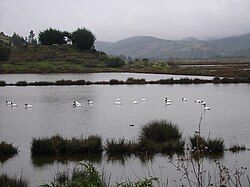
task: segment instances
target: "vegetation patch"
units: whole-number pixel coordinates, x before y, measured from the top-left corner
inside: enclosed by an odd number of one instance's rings
[[[17,81],[15,85],[18,86],[27,86],[29,84],[25,81],[18,81],[18,83]]]
[[[0,158],[13,156],[13,155],[17,154],[18,151],[16,147],[15,147],[11,144],[8,143],[4,141],[1,141],[0,144]]]
[[[6,82],[2,80],[0,80],[0,86],[6,86]]]
[[[29,182],[27,181],[29,180],[21,176],[19,178],[15,177],[12,177],[5,174],[1,174],[0,177],[0,186],[5,187],[28,187]]]
[[[87,138],[79,138],[65,139],[61,136],[60,135],[56,135],[49,138],[33,138],[31,146],[31,150],[32,156],[39,155],[64,155],[89,154],[101,154],[103,150],[102,145],[102,141],[101,137],[97,136],[90,136]]]
[[[205,152],[210,152],[214,153],[219,152],[223,152],[225,149],[224,141],[220,138],[210,139],[205,139],[205,138],[198,135],[194,135],[196,136],[190,137],[190,140],[192,149],[197,150],[199,150]]]
[[[228,150],[232,152],[236,152],[245,151],[246,149],[247,148],[243,145],[235,144],[233,145],[231,145]]]
[[[185,143],[181,138],[182,135],[180,131],[177,126],[169,122],[162,120],[158,121],[154,121],[150,122],[143,127],[140,134],[139,140],[135,142],[130,141],[126,141],[123,139],[116,141],[114,139],[110,140],[107,140],[105,148],[108,154],[123,154],[128,155],[132,154],[139,155],[145,155],[157,153],[176,152],[183,151]]]

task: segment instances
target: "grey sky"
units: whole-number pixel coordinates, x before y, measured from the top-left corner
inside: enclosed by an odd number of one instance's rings
[[[23,36],[27,36],[30,30],[34,30],[35,34],[49,27],[71,31],[79,27],[86,27],[93,31],[99,40],[113,41],[136,35],[149,35],[166,39],[180,39],[193,36],[201,39],[226,36],[246,33],[250,32],[250,0],[0,0],[0,31],[10,35],[15,32]]]

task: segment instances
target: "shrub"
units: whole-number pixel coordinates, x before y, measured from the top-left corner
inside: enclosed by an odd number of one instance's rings
[[[124,61],[119,58],[115,57],[116,58],[109,58],[104,61],[107,67],[114,68],[123,67],[125,63]]]
[[[59,135],[55,135],[50,138],[43,138],[35,139],[34,137],[31,146],[31,152],[33,156],[38,155],[64,155],[85,154],[99,154],[103,151],[102,146],[102,142],[101,137],[95,136],[88,136],[90,137],[84,139],[82,138],[76,139],[78,138],[66,139],[65,139]]]
[[[9,59],[11,54],[11,52],[10,48],[6,46],[0,45],[0,61],[5,61]]]
[[[186,141],[180,140],[172,140],[165,142],[161,147],[161,152],[180,152],[178,151],[182,152],[184,150],[185,142]]]
[[[8,142],[2,141],[0,144],[0,158],[3,157],[9,156],[13,156],[14,155],[18,153],[16,152],[18,152],[16,147],[15,147],[11,144],[6,143]]]
[[[75,44],[78,48],[83,50],[90,49],[94,46],[94,43],[96,39],[95,35],[89,30],[85,28],[78,28],[77,30],[72,33],[72,38],[73,44]]]
[[[157,143],[161,143],[174,139],[180,139],[182,135],[182,134],[177,126],[177,125],[171,123],[173,122],[168,122],[164,120],[160,120],[160,121],[155,120],[150,122],[144,126],[143,127],[141,132],[140,139],[145,139],[150,140]]]
[[[58,80],[54,83],[57,85],[73,85],[73,81],[71,80],[66,80],[62,79],[64,80]]]
[[[218,77],[214,77],[212,81],[213,81],[214,84],[216,84],[220,83],[221,79]]]
[[[111,79],[109,82],[110,85],[123,84],[125,82],[121,81],[120,81],[116,79]]]
[[[25,81],[19,81],[14,84],[17,86],[27,86],[29,84]]]
[[[39,41],[40,41],[42,45],[48,45],[59,44],[57,45],[63,44],[65,43],[64,39],[64,35],[65,36],[63,32],[55,29],[49,28],[44,31],[39,33]]]
[[[5,187],[28,187],[28,179],[25,179],[25,178],[21,176],[18,178],[9,176],[5,174],[1,174],[0,177],[0,186]]]
[[[6,86],[6,82],[2,80],[0,80],[0,86]]]

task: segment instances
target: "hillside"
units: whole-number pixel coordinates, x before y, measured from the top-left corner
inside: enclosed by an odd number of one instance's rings
[[[130,56],[134,58],[166,59],[172,58],[177,59],[201,59],[219,57],[228,57],[226,56],[234,57],[243,56],[250,57],[250,34],[244,34],[246,35],[235,36],[219,39],[218,40],[204,41],[193,38],[188,38],[181,40],[174,41],[172,40],[166,40],[149,36],[138,36],[132,37],[115,42],[109,42],[97,41],[95,45],[96,49],[103,51],[111,55],[121,55]]]

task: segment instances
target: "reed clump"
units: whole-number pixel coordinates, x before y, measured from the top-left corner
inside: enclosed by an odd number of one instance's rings
[[[29,84],[25,81],[19,81],[14,84],[17,86],[27,86]]]
[[[1,141],[0,144],[0,158],[6,157],[10,157],[16,154],[17,154],[18,151],[16,147],[15,147],[11,144],[8,143],[4,141]]]
[[[102,153],[103,150],[102,145],[102,141],[101,137],[97,136],[90,136],[87,138],[79,138],[65,139],[61,136],[60,135],[56,135],[49,138],[33,138],[31,146],[31,150],[32,156],[39,155],[66,155],[87,154],[98,154]]]
[[[6,82],[2,80],[0,80],[0,86],[6,86]]]
[[[200,151],[216,153],[217,152],[223,152],[225,149],[224,140],[220,139],[222,138],[209,139],[205,139],[205,138],[198,135],[197,135],[190,137],[190,140],[192,149],[196,150],[200,150]]]
[[[183,151],[185,143],[181,138],[182,134],[177,126],[169,122],[162,120],[157,121],[152,121],[142,127],[139,139],[136,141],[126,141],[123,139],[116,141],[114,139],[110,140],[107,140],[105,148],[108,154],[124,154],[145,155],[159,153]]]
[[[11,176],[5,174],[1,174],[0,177],[0,186],[5,187],[28,187],[28,183],[29,185],[28,179],[27,179],[22,176],[18,177],[20,178],[15,177],[11,177]]]
[[[246,149],[247,148],[243,145],[235,144],[233,145],[231,145],[228,150],[232,152],[236,152],[245,151]]]

